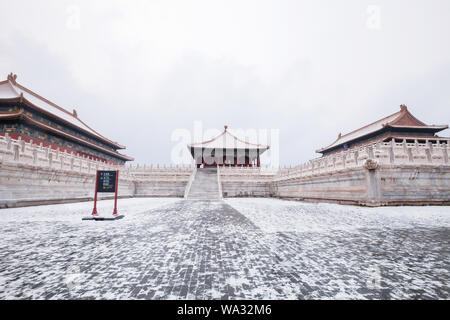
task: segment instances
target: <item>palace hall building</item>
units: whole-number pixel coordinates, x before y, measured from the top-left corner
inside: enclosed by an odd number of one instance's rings
[[[261,167],[261,163],[260,156],[271,147],[267,145],[253,144],[241,139],[230,133],[227,126],[225,126],[225,131],[218,136],[210,140],[198,143],[189,144],[188,148],[198,168],[202,167],[204,168],[220,166],[230,166],[234,167],[238,166],[245,167]]]
[[[56,150],[64,151],[95,160],[113,164],[123,164],[127,161],[133,161],[131,157],[122,154],[117,151],[125,147],[101,135],[78,118],[76,111],[70,112],[17,83],[17,75],[10,74],[5,81],[0,81],[0,135],[8,135],[14,139],[19,139]]]
[[[380,142],[391,142],[400,143],[404,142],[408,143],[427,144],[435,145],[436,144],[450,144],[450,138],[440,137],[435,134],[448,128],[448,125],[428,125],[413,116],[405,105],[400,105],[400,111],[395,113],[356,130],[344,135],[340,134],[335,142],[324,148],[317,150],[316,152],[326,156],[334,153],[369,144]]]

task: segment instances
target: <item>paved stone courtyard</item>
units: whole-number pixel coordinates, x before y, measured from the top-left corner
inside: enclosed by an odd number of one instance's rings
[[[169,199],[127,199],[119,201],[119,211],[126,216],[123,220],[112,222],[94,222],[80,221],[92,210],[92,203],[82,203],[0,210],[0,298],[5,299],[345,299],[449,299],[449,269],[450,207],[436,207],[365,208],[327,204],[313,204],[272,199],[230,199],[223,201],[208,201]],[[103,216],[112,213],[112,201],[101,201],[98,209]]]

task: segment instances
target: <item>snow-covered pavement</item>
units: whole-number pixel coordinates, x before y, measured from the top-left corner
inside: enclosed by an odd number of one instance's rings
[[[119,200],[119,213],[126,215],[125,219],[112,222],[80,221],[92,211],[92,202],[60,205],[0,210],[0,298],[25,299],[231,299],[318,299],[355,298],[369,299],[449,298],[449,273],[450,207],[416,207],[366,208],[328,204],[313,204],[272,199],[228,199],[224,201],[204,201],[152,198]],[[100,201],[99,208],[100,215],[111,215],[113,201]]]

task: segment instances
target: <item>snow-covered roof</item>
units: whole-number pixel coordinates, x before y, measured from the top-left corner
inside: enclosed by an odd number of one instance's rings
[[[317,150],[318,154],[338,146],[340,146],[357,139],[363,137],[381,130],[386,127],[400,128],[427,129],[435,130],[436,132],[442,130],[449,128],[447,125],[427,125],[416,118],[410,113],[405,105],[400,105],[400,111],[374,122],[361,128],[344,135],[339,134],[337,140],[330,145],[324,148]]]
[[[44,98],[17,83],[16,81],[17,75],[9,74],[7,80],[0,82],[0,100],[7,100],[22,99],[30,104],[31,106],[51,115],[93,136],[105,142],[113,145],[119,149],[124,149],[124,147],[115,142],[108,139],[95,131],[78,118],[75,112],[73,113],[68,111]]]
[[[243,140],[230,133],[227,126],[225,126],[225,130],[221,134],[214,138],[210,140],[198,143],[189,144],[188,147],[191,148],[219,149],[253,149],[257,150],[258,149],[261,151],[265,151],[271,147],[267,145],[256,144],[250,143]]]

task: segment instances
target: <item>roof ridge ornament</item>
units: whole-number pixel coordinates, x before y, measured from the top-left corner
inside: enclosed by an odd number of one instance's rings
[[[74,108],[73,110],[73,116],[77,118],[78,118],[77,112]]]
[[[403,111],[407,111],[408,110],[406,105],[405,104],[401,104],[400,106],[400,110]]]
[[[228,125],[224,125],[225,133],[227,131],[228,127]]]
[[[12,71],[7,77],[7,79],[13,83],[14,84],[16,84],[17,75],[12,73]]]

